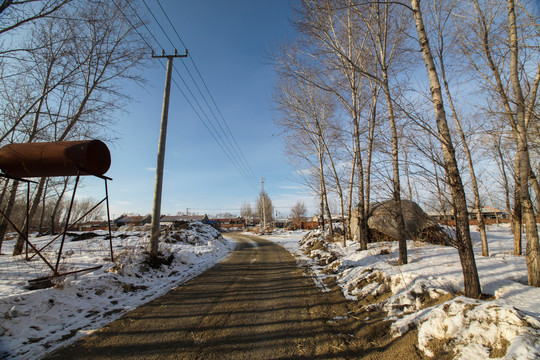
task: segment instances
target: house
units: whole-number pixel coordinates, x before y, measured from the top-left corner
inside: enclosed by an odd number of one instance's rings
[[[169,226],[179,222],[196,222],[194,221],[200,222],[204,224],[208,224],[209,220],[207,215],[203,215],[172,215],[174,216],[165,215],[160,218],[160,225],[165,225]]]
[[[79,227],[80,231],[87,231],[100,230],[104,230],[108,229],[107,222],[107,220],[101,220],[99,221],[90,221],[80,224]]]
[[[444,213],[440,211],[430,211],[426,212],[429,217],[433,220],[439,222],[454,221],[455,219],[454,215],[452,210],[451,210]]]
[[[123,215],[113,221],[114,225],[120,227],[126,225],[131,225],[136,226],[143,225],[151,223],[151,219],[152,219],[151,215],[142,216],[138,215]]]
[[[215,221],[219,223],[219,227],[220,229],[229,230],[235,230],[245,228],[247,224],[246,220],[243,218],[239,217],[237,218],[232,218],[220,219],[222,218],[217,219],[213,219],[210,221]]]
[[[291,226],[292,224],[292,222],[288,219],[277,219],[275,220],[274,221],[274,226],[277,228],[287,228]]]
[[[342,222],[342,219],[341,215],[337,214],[331,214],[332,223],[337,223]],[[311,221],[315,222],[320,223],[320,215],[316,215],[318,214],[314,215]],[[328,217],[325,213],[324,219],[325,223],[328,223]],[[346,215],[344,215],[343,220],[347,220],[348,216]]]
[[[311,217],[302,217],[301,219],[295,220],[290,219],[288,225],[287,223],[287,227],[294,229],[301,229],[310,230],[318,228],[320,224],[319,223],[318,221],[313,221]]]
[[[509,218],[509,215],[501,210],[486,206],[482,208],[480,212],[483,219],[490,223],[490,220],[504,220]],[[455,218],[453,210],[448,210],[445,215],[439,211],[431,211],[427,214],[434,220],[438,222],[450,224],[454,224]],[[477,212],[475,208],[468,208],[470,224],[472,225],[476,224],[477,216]]]
[[[492,208],[493,207],[484,206],[480,211],[482,217],[487,220],[488,219],[506,219],[509,217],[508,214],[498,209]],[[475,220],[478,218],[476,208],[470,208],[469,211],[469,217],[471,220]]]
[[[221,225],[219,221],[219,219],[209,219],[207,224],[211,226],[216,229],[216,230],[221,231]]]

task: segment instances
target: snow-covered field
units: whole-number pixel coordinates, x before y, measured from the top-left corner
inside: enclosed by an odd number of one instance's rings
[[[397,243],[384,243],[370,244],[368,251],[359,251],[359,243],[349,243],[346,248],[336,243],[315,244],[321,241],[320,234],[311,234],[303,240],[304,232],[284,232],[268,237],[289,250],[303,263],[309,262],[322,285],[326,277],[335,276],[346,298],[359,300],[368,295],[380,296],[381,301],[367,307],[384,309],[392,321],[392,333],[397,336],[413,328],[419,329],[419,347],[427,356],[432,356],[434,347],[443,344],[450,351],[454,351],[455,359],[486,359],[490,358],[517,359],[540,359],[540,288],[527,286],[527,270],[524,256],[513,256],[513,238],[508,225],[492,225],[488,231],[490,257],[481,257],[479,234],[473,231],[476,260],[483,293],[492,296],[492,300],[474,300],[459,295],[463,290],[463,278],[457,251],[453,248],[408,241],[408,265],[397,266],[398,250]],[[308,247],[312,249],[309,257],[303,254]]]
[[[44,262],[36,258],[29,262],[20,257],[11,257],[14,240],[3,242],[3,253],[0,257],[0,359],[36,359],[55,349],[102,327],[128,311],[161,295],[184,282],[200,274],[228,255],[235,245],[232,241],[224,238],[210,226],[194,223],[189,229],[167,234],[166,240],[159,246],[165,258],[174,253],[172,264],[156,270],[144,265],[143,251],[148,247],[148,231],[118,231],[113,234],[114,263],[110,261],[110,252],[108,232],[102,231],[95,232],[97,236],[89,240],[76,241],[70,236],[66,240],[60,265],[61,273],[103,265],[101,269],[67,276],[56,282],[54,287],[38,290],[27,290],[27,281],[48,275],[49,271]],[[55,263],[60,240],[56,240],[44,253]],[[51,240],[50,236],[32,238],[31,242],[40,248]]]

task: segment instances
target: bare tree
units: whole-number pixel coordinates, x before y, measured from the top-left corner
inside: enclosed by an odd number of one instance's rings
[[[374,72],[364,71],[363,75],[370,77],[379,83],[385,95],[388,121],[390,126],[391,134],[392,171],[393,197],[397,207],[394,211],[396,218],[399,248],[399,264],[407,264],[407,254],[405,228],[401,199],[400,169],[399,160],[399,144],[397,122],[394,106],[394,97],[390,85],[390,78],[394,65],[399,58],[399,49],[402,45],[404,38],[404,31],[406,22],[404,9],[388,2],[355,7],[357,13],[363,24],[369,32],[369,37],[371,41],[371,52],[377,61],[377,66]]]
[[[87,198],[80,200],[75,200],[73,206],[71,216],[71,220],[75,221],[79,220],[79,224],[90,221],[96,221],[102,219],[105,213],[103,204],[99,205],[97,208],[93,209],[99,202],[92,198]]]
[[[340,198],[343,199],[339,178],[328,144],[328,124],[333,114],[333,104],[328,94],[311,85],[298,81],[296,82],[282,82],[275,100],[279,104],[281,112],[285,115],[277,123],[291,135],[294,143],[289,142],[289,146],[297,148],[299,143],[305,145],[308,154],[312,154],[316,157],[313,161],[318,176],[316,178],[320,188],[320,197],[321,215],[326,213],[331,224],[331,213],[329,208],[326,172],[328,163],[338,186]],[[334,236],[332,226],[329,227],[330,236]],[[322,223],[324,228],[324,215]]]
[[[481,294],[481,290],[472,245],[469,226],[469,220],[466,197],[463,185],[447,120],[439,78],[424,24],[420,3],[418,0],[411,0],[411,8],[413,12],[415,24],[418,36],[419,45],[423,58],[429,80],[439,139],[441,145],[446,173],[452,193],[455,217],[456,217],[456,244],[464,275],[465,295],[474,298],[479,298]]]
[[[33,22],[37,20],[51,16],[57,11],[65,5],[73,1],[74,0],[45,0],[41,1],[33,0],[3,0],[0,4],[0,34],[3,34],[7,32],[18,28],[25,24]]]
[[[520,3],[516,12],[516,3],[512,0],[506,2],[506,9],[498,2],[488,1],[482,2],[472,1],[474,14],[469,27],[470,33],[468,37],[462,36],[462,42],[470,63],[477,71],[486,88],[497,100],[498,113],[502,114],[510,127],[516,148],[515,160],[516,182],[516,190],[520,200],[515,202],[514,221],[516,225],[514,230],[515,240],[520,241],[516,233],[520,211],[527,231],[527,262],[529,285],[540,286],[540,249],[533,203],[529,188],[532,177],[528,129],[532,119],[536,117],[535,112],[540,81],[540,63],[538,53],[533,50],[537,45],[536,41],[540,35],[539,19],[526,11],[526,2]]]
[[[251,205],[249,202],[244,202],[241,207],[240,210],[240,216],[246,219],[252,219],[254,215]]]
[[[307,212],[307,210],[304,202],[302,201],[297,201],[295,205],[292,207],[290,211],[291,213],[290,217],[293,222],[297,224],[298,223],[306,216]]]
[[[515,4],[513,0],[508,0],[509,45],[510,47],[510,79],[512,86],[515,99],[516,109],[515,123],[513,124],[514,136],[515,136],[519,155],[519,174],[520,182],[519,191],[523,214],[524,219],[527,232],[527,247],[526,252],[528,276],[529,285],[539,287],[540,285],[540,248],[535,214],[529,191],[529,179],[531,175],[531,170],[527,134],[527,124],[530,120],[532,111],[536,100],[536,94],[540,81],[540,62],[538,63],[537,72],[528,104],[525,101],[523,93],[518,69],[519,55],[518,37]]]
[[[357,201],[358,231],[357,236],[363,249],[367,249],[368,236],[367,219],[369,212],[369,199],[371,159],[373,144],[374,121],[376,117],[376,101],[370,106],[366,106],[371,99],[375,99],[380,91],[380,87],[371,83],[370,79],[364,76],[364,69],[374,64],[363,48],[367,36],[358,22],[354,20],[353,1],[345,0],[340,2],[316,1],[306,1],[302,3],[296,24],[306,40],[300,53],[309,55],[309,59],[303,60],[309,64],[311,59],[316,59],[319,71],[305,73],[306,64],[296,56],[289,56],[286,66],[288,72],[315,86],[333,94],[340,102],[351,122],[352,154],[353,165],[350,170],[349,194],[352,194],[353,188],[357,190]],[[367,147],[363,148],[361,139],[368,127]],[[367,124],[363,124],[362,112],[368,109]],[[349,210],[349,214],[354,196],[349,195]],[[373,90],[373,98],[368,97],[369,90]],[[367,157],[362,155],[367,149]]]
[[[274,218],[273,214],[274,210],[271,199],[266,192],[262,190],[256,200],[257,213],[262,223],[267,226],[272,222]]]
[[[463,129],[462,122],[458,113],[448,80],[446,63],[447,59],[447,40],[451,43],[455,42],[457,37],[456,32],[447,30],[449,20],[456,3],[449,2],[448,8],[443,7],[448,3],[434,3],[434,13],[437,43],[434,47],[436,56],[438,60],[439,71],[442,79],[448,103],[458,131],[463,149],[465,154],[470,175],[470,179],[473,192],[477,223],[480,231],[482,251],[482,255],[488,257],[489,253],[485,222],[482,213],[482,205],[474,163],[469,145]],[[450,33],[449,39],[447,38]]]
[[[141,81],[140,77],[136,71],[144,59],[146,50],[134,26],[140,26],[140,22],[124,20],[128,4],[125,0],[112,3],[100,0],[90,2],[74,2],[58,11],[59,16],[32,24],[34,28],[28,49],[27,56],[16,60],[15,64],[27,71],[3,79],[5,84],[8,80],[17,85],[21,78],[35,79],[34,88],[27,81],[25,91],[18,93],[26,97],[19,103],[26,104],[13,120],[2,136],[3,140],[42,141],[61,141],[71,139],[107,137],[107,132],[103,131],[107,126],[112,113],[122,107],[123,92],[118,90],[118,82],[123,81]],[[42,196],[45,180],[41,179],[31,206],[30,219],[34,217]],[[14,248],[14,254],[20,253],[22,246],[22,240]],[[4,101],[9,104],[9,98]]]

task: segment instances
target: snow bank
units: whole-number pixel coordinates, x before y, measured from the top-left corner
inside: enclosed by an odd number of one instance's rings
[[[71,235],[64,246],[61,268],[63,272],[102,265],[98,270],[66,276],[54,281],[54,287],[33,291],[27,289],[27,280],[48,275],[48,270],[42,261],[35,259],[29,262],[22,257],[0,256],[0,359],[35,359],[84,335],[99,329],[128,311],[169,291],[173,288],[203,272],[225,257],[234,247],[234,243],[224,238],[214,228],[195,222],[187,230],[169,231],[162,235],[160,249],[164,257],[173,259],[171,264],[155,270],[145,264],[144,252],[148,243],[148,233],[144,231],[120,231],[113,234],[114,263],[110,261],[108,232],[96,232],[92,239],[74,242]],[[30,239],[38,248],[50,241],[52,236]],[[4,243],[4,252],[10,255],[14,241]],[[58,247],[58,239],[46,255],[51,256]]]
[[[394,242],[369,243],[368,250],[360,251],[360,244],[353,242],[344,247],[340,244],[325,242],[325,235],[319,232],[283,234],[269,238],[283,245],[303,261],[308,257],[314,273],[322,280],[330,275],[335,277],[345,296],[352,300],[360,300],[369,296],[379,301],[367,306],[366,311],[380,309],[387,312],[389,320],[393,321],[391,331],[397,337],[412,329],[418,328],[419,347],[427,356],[436,356],[435,349],[442,346],[444,350],[454,354],[456,359],[485,359],[498,357],[504,359],[536,359],[540,357],[540,289],[527,286],[527,270],[524,256],[512,256],[513,237],[508,226],[490,227],[488,233],[490,257],[482,257],[479,234],[472,229],[476,260],[483,293],[492,296],[492,300],[473,300],[458,295],[464,291],[463,277],[458,254],[454,248],[407,241],[409,264],[398,266],[398,244]]]
[[[486,359],[498,352],[506,352],[505,359],[537,359],[540,354],[540,322],[536,319],[513,307],[498,305],[493,302],[475,300],[460,296],[426,311],[406,316],[394,323],[392,327],[397,336],[403,334],[413,326],[418,326],[419,332],[419,348],[427,355],[432,357],[436,355],[432,348],[434,342],[438,345],[443,343],[446,351],[453,351],[458,359]]]

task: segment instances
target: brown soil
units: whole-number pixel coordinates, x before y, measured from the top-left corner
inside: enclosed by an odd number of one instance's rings
[[[414,330],[399,338],[390,336],[390,323],[383,321],[385,313],[365,310],[367,300],[359,302],[347,301],[333,282],[328,283],[330,292],[322,292],[298,266],[294,258],[283,248],[269,241],[253,236],[233,234],[239,246],[227,259],[193,280],[174,289],[167,294],[128,313],[99,331],[49,355],[47,359],[274,359],[424,359],[417,349],[417,334]]]

